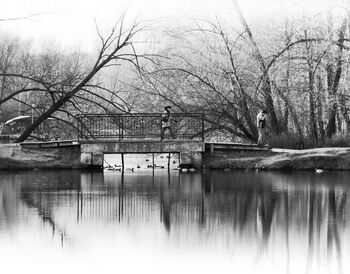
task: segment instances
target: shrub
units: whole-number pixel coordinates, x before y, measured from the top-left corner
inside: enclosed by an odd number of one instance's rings
[[[328,138],[322,141],[317,142],[309,138],[300,138],[297,134],[293,133],[284,133],[277,136],[271,136],[269,139],[269,145],[270,147],[290,149],[305,149],[321,147],[350,147],[350,136],[344,135],[336,135],[331,138]]]
[[[302,141],[298,135],[294,133],[284,133],[280,135],[274,135],[270,137],[268,141],[270,147],[280,148],[293,149],[304,148],[304,145]]]
[[[350,145],[350,136],[338,134],[339,135],[336,135],[331,138],[327,139],[322,142],[322,146],[325,147],[349,147]]]

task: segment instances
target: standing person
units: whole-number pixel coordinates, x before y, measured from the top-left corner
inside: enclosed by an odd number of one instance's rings
[[[258,145],[263,145],[266,139],[265,134],[266,120],[267,114],[266,110],[262,110],[258,113],[257,117],[257,121],[258,135]]]
[[[170,111],[171,107],[172,106],[165,106],[165,109],[163,113],[161,119],[162,117],[162,123],[161,136],[161,140],[164,139],[165,132],[167,129],[170,133],[173,139],[177,138],[176,137],[171,128],[171,120],[172,120]]]

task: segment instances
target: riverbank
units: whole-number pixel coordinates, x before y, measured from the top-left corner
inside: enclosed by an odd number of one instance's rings
[[[315,170],[316,168],[328,170],[350,170],[350,148],[316,148],[318,149],[296,150],[273,149],[268,152],[261,152],[253,154],[238,153],[224,154],[220,157],[220,155],[207,156],[203,164],[205,168],[212,169],[248,169],[271,170]]]
[[[0,170],[6,170],[10,169],[14,170],[27,169],[75,169],[80,168],[80,149],[78,146],[75,148],[68,148],[64,147],[58,148],[47,148],[43,149],[27,148],[23,148],[18,144],[0,144]]]

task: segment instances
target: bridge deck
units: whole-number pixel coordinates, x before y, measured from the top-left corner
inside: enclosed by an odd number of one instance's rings
[[[76,140],[59,140],[55,141],[39,142],[24,142],[20,143],[21,147],[24,148],[48,148],[63,147],[76,146],[80,145],[78,141]]]
[[[254,151],[266,151],[270,149],[267,145],[263,146],[259,146],[255,144],[231,143],[217,142],[208,142],[185,140],[163,140],[148,138],[150,139],[134,139],[122,140],[110,139],[88,140],[66,140],[43,142],[24,142],[20,145],[25,148],[47,148],[62,147],[82,145],[94,145],[94,150],[99,150],[105,153],[112,153],[117,151],[133,153],[144,152],[159,152],[173,150],[172,152],[178,152],[184,150],[205,152],[203,151],[212,152],[216,150],[227,150]]]

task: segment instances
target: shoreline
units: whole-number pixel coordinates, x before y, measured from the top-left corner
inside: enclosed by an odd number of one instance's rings
[[[212,154],[208,152],[203,153],[203,157],[202,169],[233,170],[279,170],[283,171],[324,169],[325,170],[350,170],[350,148],[341,147],[330,147],[326,148],[322,148],[299,150],[277,149],[272,149],[268,151],[218,151]],[[2,144],[0,147],[0,170],[23,170],[46,169],[101,169],[101,166],[85,165],[81,163],[80,147],[70,148],[47,148],[43,150],[32,148],[21,148],[19,144]]]
[[[237,170],[241,169],[260,170],[279,170],[283,171],[304,170],[313,170],[317,169],[332,170],[350,170],[350,148],[334,148],[330,147],[328,148],[322,148],[299,150],[272,149],[270,152],[263,156],[243,157],[232,156],[228,155],[224,158],[219,159],[217,156],[211,157],[209,156],[204,165],[208,169],[228,169]]]

